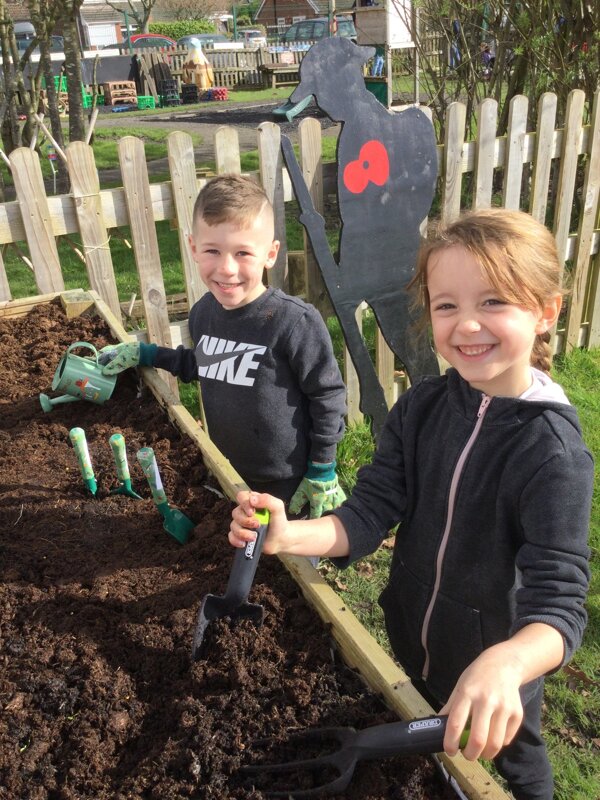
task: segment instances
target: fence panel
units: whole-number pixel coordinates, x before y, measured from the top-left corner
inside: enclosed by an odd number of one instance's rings
[[[497,105],[489,98],[478,109],[478,139],[465,142],[465,107],[457,102],[449,108],[445,142],[438,146],[440,173],[442,219],[453,219],[467,201],[460,195],[463,175],[472,175],[473,207],[485,207],[497,202],[494,191],[513,205],[529,206],[535,217],[543,220],[547,213],[551,175],[555,176],[554,230],[561,255],[572,262],[573,294],[569,301],[565,332],[559,331],[555,344],[557,350],[600,344],[599,233],[599,177],[600,123],[597,96],[589,124],[583,125],[583,94],[577,90],[570,94],[566,129],[555,129],[556,96],[548,94],[541,97],[538,129],[529,133],[523,125],[525,102],[518,99],[507,137],[496,137]],[[131,224],[143,308],[151,340],[169,345],[171,331],[156,237],[156,223],[166,219],[179,226],[179,244],[190,304],[202,293],[186,238],[191,230],[191,209],[202,180],[196,174],[193,150],[188,135],[177,132],[169,137],[170,182],[149,185],[143,145],[129,136],[121,143],[120,152],[124,188],[99,190],[88,146],[76,142],[66,150],[73,177],[73,193],[50,198],[45,195],[38,157],[27,148],[14,151],[10,158],[19,201],[0,204],[0,244],[16,247],[28,242],[39,291],[60,291],[64,287],[55,237],[73,233],[81,235],[90,283],[112,308],[114,301],[114,269],[106,243],[113,229]],[[284,173],[280,151],[280,127],[266,121],[257,129],[261,180],[276,207],[277,237],[284,243],[276,269],[268,271],[271,285],[288,286],[285,252]],[[319,121],[309,118],[300,125],[301,164],[317,208],[323,208],[322,156]],[[222,127],[215,138],[215,155],[218,173],[241,171],[238,135],[234,128]],[[379,339],[376,359],[381,381],[390,402],[394,360]],[[359,419],[356,379],[349,364],[346,371],[350,418]],[[314,296],[317,273],[308,244],[303,258],[309,269],[308,294]],[[0,259],[0,305],[11,298],[11,287]],[[510,188],[494,185],[494,170],[498,168],[511,179],[518,173]],[[529,199],[522,192],[520,172],[526,166],[532,176]]]

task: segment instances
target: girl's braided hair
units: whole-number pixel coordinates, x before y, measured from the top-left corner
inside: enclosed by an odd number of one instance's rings
[[[489,282],[506,301],[520,305],[532,310],[541,310],[556,294],[565,295],[565,290],[561,286],[561,267],[553,234],[526,212],[496,208],[467,212],[453,222],[439,228],[434,238],[423,241],[418,257],[416,271],[408,287],[413,296],[413,305],[429,318],[429,296],[427,282],[427,264],[432,254],[453,246],[462,246],[477,260]],[[536,336],[530,364],[546,372],[551,371],[552,353],[549,345],[550,332]]]

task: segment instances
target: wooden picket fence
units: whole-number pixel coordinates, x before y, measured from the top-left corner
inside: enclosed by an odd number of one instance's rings
[[[169,182],[150,184],[143,142],[135,137],[124,137],[118,144],[123,187],[102,190],[91,146],[79,141],[69,145],[65,152],[72,192],[54,197],[46,194],[38,154],[30,148],[18,148],[9,157],[17,199],[0,205],[0,245],[26,246],[37,289],[42,295],[65,290],[56,237],[78,235],[90,285],[120,319],[122,313],[111,252],[111,231],[128,225],[139,278],[139,292],[147,329],[140,335],[169,348],[190,340],[186,322],[171,323],[162,272],[156,224],[167,219],[177,228],[188,308],[205,293],[187,244],[195,197],[207,178],[199,177],[190,135],[174,131],[168,137]],[[438,144],[440,184],[439,207],[441,220],[454,219],[468,201],[475,209],[497,204],[510,208],[523,208],[543,222],[549,215],[549,202],[553,202],[552,226],[571,289],[564,324],[555,337],[555,351],[600,345],[600,247],[600,91],[586,119],[583,92],[575,89],[570,95],[564,128],[555,129],[556,97],[548,92],[540,99],[537,131],[527,131],[527,98],[518,96],[512,101],[508,134],[496,137],[496,102],[487,98],[478,109],[478,139],[465,142],[465,108],[460,102],[449,106],[445,141]],[[269,284],[290,290],[290,264],[302,264],[303,276],[293,276],[292,286],[303,285],[306,298],[324,311],[327,306],[317,266],[306,242],[303,257],[286,252],[285,205],[292,197],[280,150],[280,128],[273,122],[264,122],[256,129],[260,179],[276,210],[276,237],[283,242],[276,266],[268,272]],[[299,132],[301,165],[317,208],[324,209],[320,122],[309,117],[301,122]],[[235,129],[224,125],[215,136],[215,163],[218,172],[241,172],[238,136]],[[378,374],[390,405],[399,387],[393,355],[379,334],[376,355]],[[358,420],[358,384],[350,362],[345,373],[351,420]],[[9,279],[0,253],[0,312],[12,298]],[[170,386],[176,390],[175,379],[166,375]]]

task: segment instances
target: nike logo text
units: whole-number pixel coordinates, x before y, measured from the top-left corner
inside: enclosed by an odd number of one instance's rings
[[[195,352],[199,376],[236,385],[251,386],[255,383],[255,376],[247,373],[258,368],[261,360],[256,357],[265,354],[267,347],[245,343],[237,343],[229,340],[202,335]]]

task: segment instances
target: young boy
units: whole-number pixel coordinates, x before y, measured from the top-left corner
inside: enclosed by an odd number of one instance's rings
[[[263,271],[275,265],[280,243],[274,239],[274,211],[263,189],[250,179],[236,175],[221,175],[205,185],[195,203],[190,247],[202,280],[209,291],[190,310],[189,329],[195,347],[172,349],[144,343],[127,343],[103,348],[104,374],[116,374],[136,364],[165,369],[185,382],[199,379],[209,436],[253,490],[270,493],[289,504],[289,513],[298,515],[308,503],[312,518],[336,507],[345,499],[335,472],[336,447],[344,432],[345,389],[325,324],[314,307],[262,284]]]

